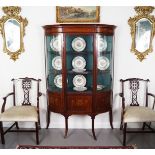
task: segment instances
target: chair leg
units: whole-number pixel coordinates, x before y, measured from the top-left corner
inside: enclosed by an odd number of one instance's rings
[[[145,128],[146,123],[144,121],[142,128],[143,131]]]
[[[120,130],[124,129],[123,128],[123,123],[121,122],[120,126]]]
[[[46,129],[48,129],[50,122],[50,113],[51,113],[48,107],[47,113],[47,117],[46,115],[47,119],[47,124]]]
[[[15,122],[16,128],[19,129],[18,122]]]
[[[38,132],[39,132],[38,122],[35,122],[36,130],[36,144],[39,145],[39,136]]]
[[[123,132],[123,146],[126,146],[126,133],[127,123],[124,123]]]
[[[5,144],[4,133],[3,128],[3,124],[4,123],[0,122],[0,128],[1,138],[2,144]]]

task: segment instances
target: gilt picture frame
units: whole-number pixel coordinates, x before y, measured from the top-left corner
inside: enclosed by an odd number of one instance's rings
[[[88,23],[99,23],[100,21],[100,7],[98,6],[57,6],[56,9],[56,22],[59,23],[83,23],[81,22]]]

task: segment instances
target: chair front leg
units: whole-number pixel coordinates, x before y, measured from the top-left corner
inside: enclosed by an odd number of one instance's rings
[[[124,123],[123,128],[123,146],[126,146],[126,133],[127,123]]]
[[[38,132],[39,132],[38,122],[35,122],[36,130],[36,144],[39,145],[39,136]]]
[[[3,124],[4,123],[0,122],[0,128],[1,138],[2,144],[5,144],[4,133],[3,128]]]

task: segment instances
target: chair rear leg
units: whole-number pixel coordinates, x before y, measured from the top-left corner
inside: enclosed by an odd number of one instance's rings
[[[126,133],[127,123],[124,123],[123,132],[123,146],[126,146]]]
[[[38,135],[39,131],[38,122],[35,122],[36,130],[36,144],[39,145],[39,133]]]
[[[16,128],[19,129],[19,127],[18,122],[15,122]]]
[[[146,123],[144,121],[142,128],[143,131],[145,128]]]
[[[0,128],[1,138],[2,144],[5,144],[4,133],[3,129],[3,125],[1,121],[0,124]]]

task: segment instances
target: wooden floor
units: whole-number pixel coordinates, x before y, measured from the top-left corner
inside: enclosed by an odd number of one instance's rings
[[[92,134],[91,130],[83,129],[69,129],[68,136],[65,140],[64,137],[64,129],[42,129],[39,131],[40,135],[40,145],[57,146],[118,146],[122,145],[122,131],[121,133],[119,129],[110,130],[112,129],[95,129],[96,133],[97,141],[94,140]],[[35,140],[35,133],[11,133],[13,132],[5,134],[5,138],[6,144],[4,145],[3,146],[0,142],[0,149],[15,149],[17,145],[36,145]],[[127,135],[127,145],[131,145],[136,144],[137,148],[142,149],[151,149],[155,148],[155,134],[151,133],[144,134],[138,133],[139,134],[133,133]]]

